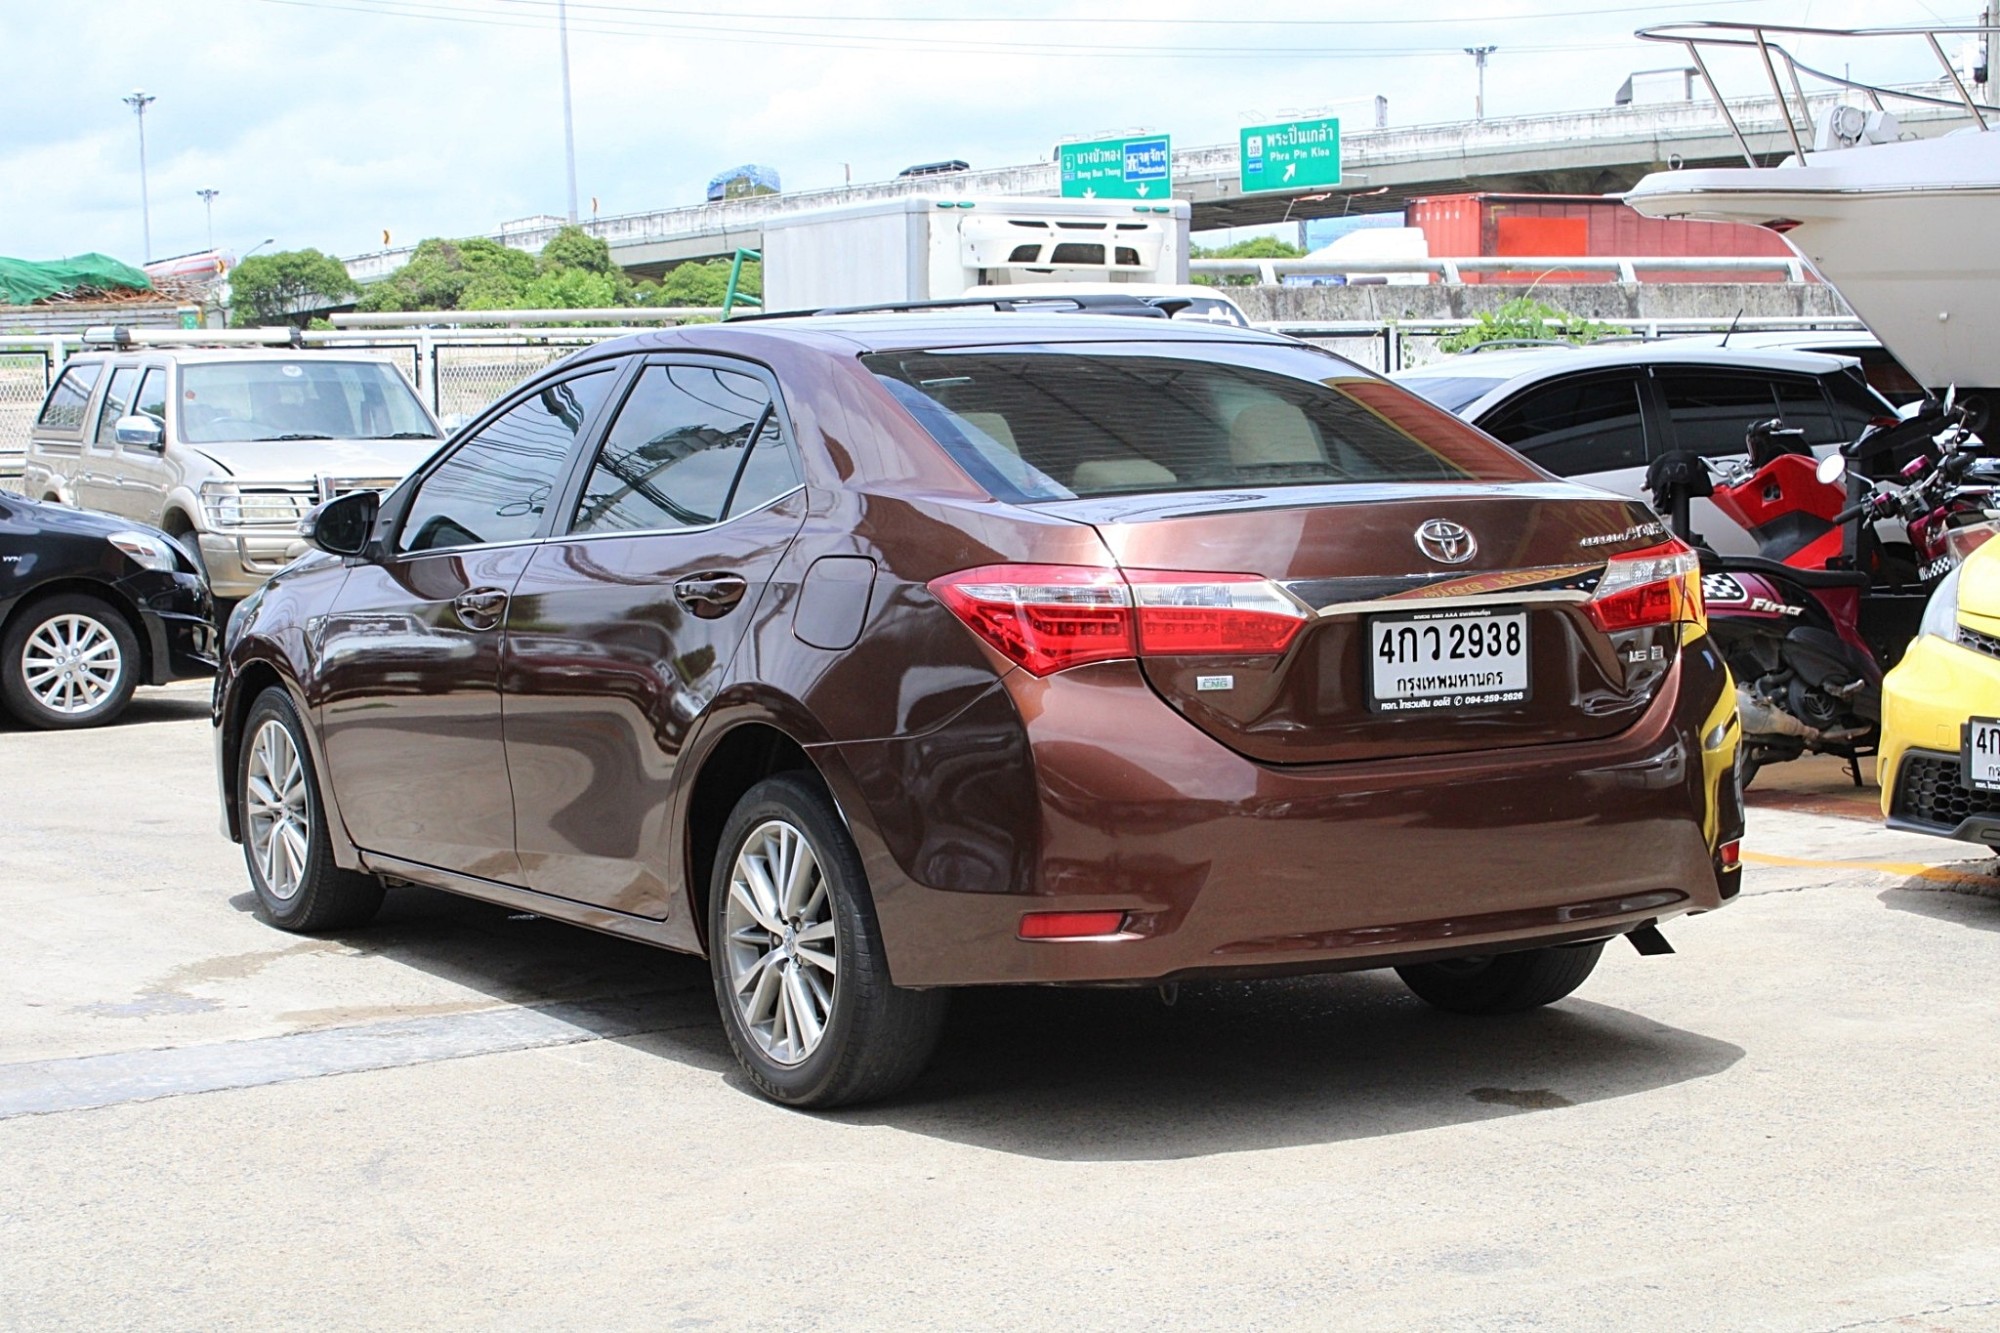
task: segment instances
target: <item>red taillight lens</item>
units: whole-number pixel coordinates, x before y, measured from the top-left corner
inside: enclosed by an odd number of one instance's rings
[[[1701,593],[1699,561],[1694,551],[1676,538],[1652,547],[1611,558],[1585,610],[1597,627],[1608,632],[1681,623],[1706,623]]]
[[[1190,574],[1170,571],[1126,570],[1136,604],[1139,642],[1142,655],[1274,655],[1284,652],[1309,615],[1306,609],[1268,580],[1249,574]]]
[[[933,581],[929,586],[942,602],[983,639],[1010,659],[1038,676],[1095,661],[1135,656],[1129,588],[1115,569],[1048,565],[999,565],[971,569]]]
[[[1717,862],[1723,869],[1736,868],[1740,862],[1740,841],[1731,841],[1721,845],[1717,852]]]
[[[1253,574],[1218,574],[1050,565],[996,565],[962,571],[933,581],[929,587],[950,610],[1003,655],[1038,676],[1091,662],[1139,656],[1210,655],[1276,655],[1286,649],[1311,613],[1271,582]]]
[[[1023,939],[1071,939],[1115,936],[1121,932],[1126,914],[1122,911],[1096,911],[1092,912],[1042,912],[1023,914],[1018,935]]]

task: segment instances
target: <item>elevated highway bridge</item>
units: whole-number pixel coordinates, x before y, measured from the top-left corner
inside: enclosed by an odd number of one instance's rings
[[[1173,195],[1191,202],[1195,231],[1401,209],[1412,197],[1467,192],[1602,194],[1625,190],[1648,172],[1678,166],[1729,165],[1743,159],[1722,115],[1708,100],[1695,101],[1379,130],[1343,130],[1343,182],[1338,188],[1245,194],[1240,190],[1237,144],[1187,148],[1174,152]],[[1059,193],[1058,166],[1048,162],[751,197],[593,219],[584,228],[609,243],[614,259],[635,276],[656,277],[677,263],[761,248],[765,218],[901,196],[1050,196]],[[1791,142],[1774,99],[1733,103],[1749,146],[1766,163],[1790,154]],[[1960,110],[1924,107],[1900,114],[1905,131],[1930,137],[1971,123]],[[491,238],[531,252],[539,250],[564,223],[547,217],[503,226]],[[355,256],[345,261],[356,282],[382,278],[409,260],[413,246]],[[1814,102],[1815,115],[1834,100],[1830,94]]]

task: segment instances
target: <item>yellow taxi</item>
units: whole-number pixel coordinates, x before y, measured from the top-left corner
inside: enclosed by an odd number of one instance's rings
[[[1918,633],[1900,663],[1885,678],[1878,766],[1884,814],[1892,828],[1934,834],[1992,846],[2000,845],[2000,542],[1988,541],[1970,554],[1933,592]]]

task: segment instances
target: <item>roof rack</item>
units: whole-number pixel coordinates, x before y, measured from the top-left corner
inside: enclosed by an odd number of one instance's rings
[[[303,331],[293,326],[274,326],[249,329],[209,330],[164,329],[123,325],[90,326],[82,333],[81,342],[88,347],[126,350],[136,347],[191,347],[282,346],[296,349],[304,347]]]
[[[941,310],[989,309],[1001,313],[1032,312],[1096,313],[1151,318],[1169,318],[1169,311],[1139,296],[1115,293],[1086,293],[1073,296],[1058,295],[972,297],[767,312],[733,317],[727,322],[882,313],[902,313]]]

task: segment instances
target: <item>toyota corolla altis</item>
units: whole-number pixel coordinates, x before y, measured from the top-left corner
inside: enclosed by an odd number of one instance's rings
[[[754,1083],[778,1101],[822,1107],[884,1095],[913,1079],[933,1048],[952,987],[1014,983],[1141,984],[1393,966],[1423,999],[1460,1013],[1514,1012],[1567,996],[1620,934],[1653,953],[1663,919],[1717,908],[1737,891],[1733,687],[1705,629],[1696,560],[1639,504],[1556,480],[1472,428],[1345,360],[1276,336],[1148,319],[1014,309],[762,319],[619,338],[578,354],[513,391],[385,499],[361,493],[327,503],[306,525],[318,550],[272,580],[231,622],[215,708],[227,822],[267,915],[285,930],[353,928],[376,912],[386,882],[423,884],[707,957],[728,1036]]]

